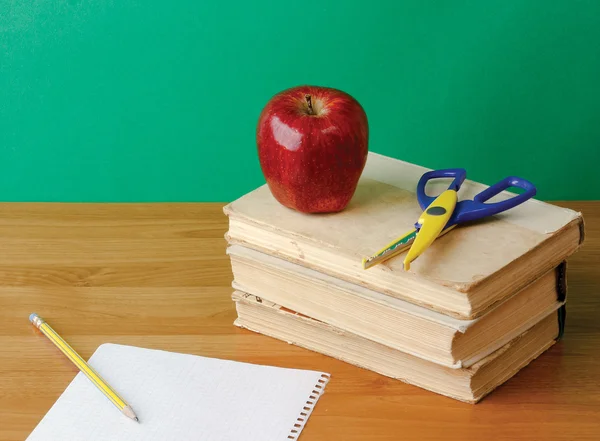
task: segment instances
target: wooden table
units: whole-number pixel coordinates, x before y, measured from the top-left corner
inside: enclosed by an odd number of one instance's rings
[[[453,440],[486,439],[569,440],[600,439],[600,202],[558,204],[584,212],[587,235],[585,246],[569,262],[569,295],[566,333],[563,340],[478,405],[468,405],[233,326],[235,311],[230,299],[232,274],[225,253],[227,221],[220,204],[86,205],[82,204],[0,204],[0,440],[24,440],[78,372],[27,320],[32,311],[44,316],[86,359],[105,341],[280,366],[330,371],[333,377],[301,436],[301,440]]]

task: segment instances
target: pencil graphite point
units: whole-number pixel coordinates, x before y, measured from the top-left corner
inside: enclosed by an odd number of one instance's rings
[[[139,424],[139,419],[130,406],[126,406],[122,411],[126,416],[138,422]]]

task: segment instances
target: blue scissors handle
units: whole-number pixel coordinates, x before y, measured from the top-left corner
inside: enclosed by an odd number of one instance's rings
[[[458,202],[453,215],[449,220],[445,228],[447,228],[455,224],[477,220],[485,217],[494,215],[511,209],[533,197],[537,192],[536,188],[530,181],[514,176],[509,176],[489,187],[475,196],[472,200],[466,200]],[[492,203],[487,203],[487,201],[501,192],[511,187],[520,188],[525,191],[508,199]]]
[[[465,200],[458,202],[453,214],[446,225],[445,229],[459,223],[473,221],[511,209],[533,197],[537,192],[536,188],[530,181],[514,176],[509,176],[486,189],[478,194],[471,200]],[[448,189],[458,191],[466,178],[466,170],[461,168],[453,168],[449,169],[434,170],[424,173],[417,185],[417,199],[422,209],[426,210],[436,198],[425,194],[425,187],[428,181],[439,178],[454,178]],[[520,188],[525,191],[506,200],[487,204],[487,201],[501,192],[512,187]]]
[[[428,181],[439,178],[454,178],[454,179],[448,188],[457,191],[457,193],[466,177],[466,170],[461,168],[452,168],[446,169],[434,170],[424,173],[420,179],[417,186],[417,198],[422,210],[426,210],[436,198],[429,196],[425,193],[425,188]]]

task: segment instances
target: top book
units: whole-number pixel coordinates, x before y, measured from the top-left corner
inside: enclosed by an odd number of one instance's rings
[[[584,239],[584,225],[581,213],[532,199],[508,211],[480,221],[459,226],[439,238],[405,271],[402,264],[406,251],[369,269],[363,269],[361,261],[413,227],[422,212],[416,197],[416,186],[421,176],[430,169],[371,152],[353,198],[344,211],[330,214],[304,214],[285,207],[276,201],[266,184],[225,206],[224,211],[229,218],[228,242],[245,246],[459,319],[474,319],[516,293],[577,251]],[[488,186],[466,179],[459,192],[459,200],[470,199]],[[426,194],[437,195],[446,189],[450,180],[434,180],[426,188]],[[506,191],[493,198],[491,202],[515,196]]]

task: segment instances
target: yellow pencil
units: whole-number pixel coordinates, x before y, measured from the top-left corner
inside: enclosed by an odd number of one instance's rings
[[[123,414],[132,419],[139,422],[138,418],[131,407],[95,372],[73,348],[64,340],[40,317],[36,313],[32,313],[29,318],[32,324],[38,328],[45,336],[49,338],[51,342],[61,350],[88,378]]]

